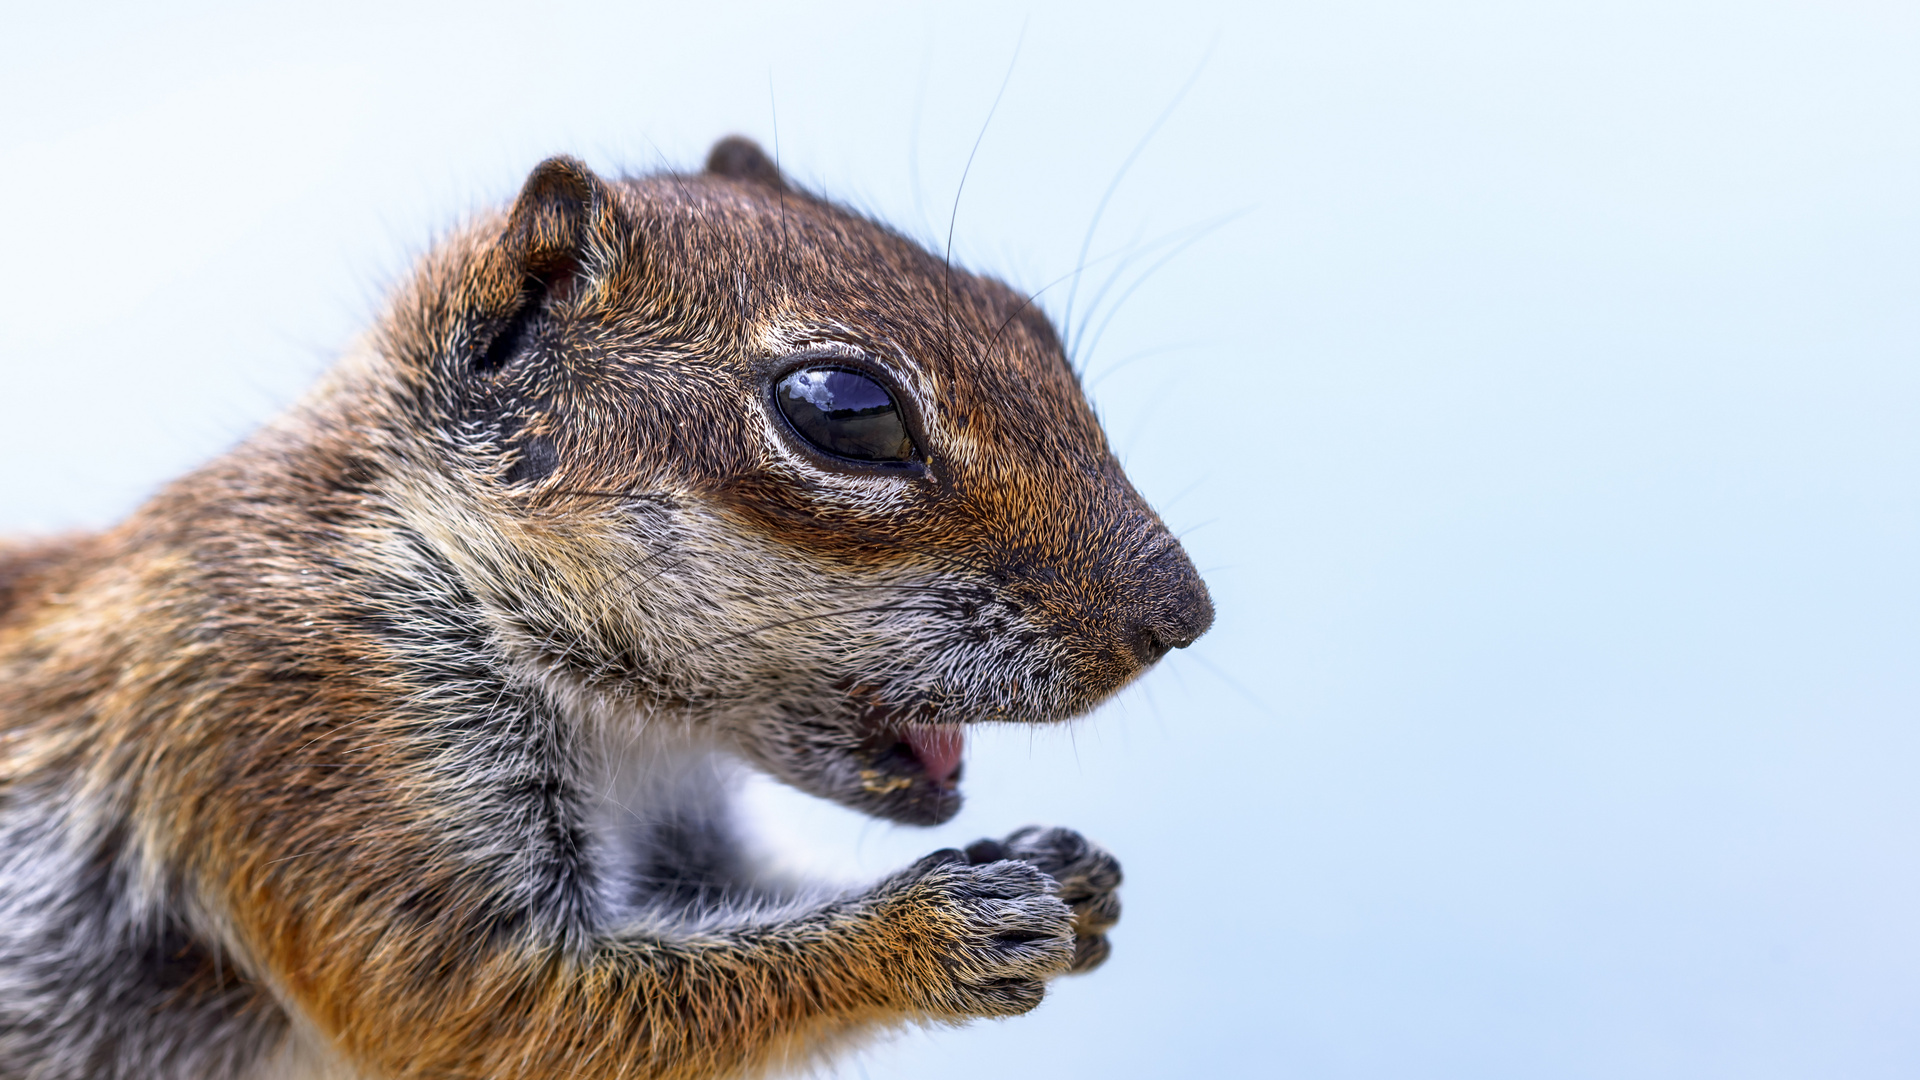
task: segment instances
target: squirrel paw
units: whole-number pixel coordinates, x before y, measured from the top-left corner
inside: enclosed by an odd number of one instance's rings
[[[969,861],[977,865],[991,864],[1001,860],[1016,860],[1033,865],[1057,882],[1056,895],[1071,907],[1076,950],[1068,972],[1076,974],[1093,970],[1106,960],[1111,950],[1105,932],[1120,919],[1120,903],[1116,891],[1122,880],[1121,866],[1111,854],[1072,829],[1057,827],[1027,826],[1001,840],[983,839],[965,848]]]
[[[1046,980],[1069,969],[1075,958],[1076,940],[1072,911],[1056,894],[1056,883],[1033,864],[1014,860],[974,866],[964,852],[947,848],[927,856],[880,888],[883,919],[904,947],[906,975],[917,1007],[946,1017],[1007,1016],[1028,1012],[1042,1001]]]

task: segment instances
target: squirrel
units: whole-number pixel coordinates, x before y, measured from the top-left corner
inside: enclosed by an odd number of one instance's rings
[[[755,1075],[806,1064],[877,1031],[1030,1011],[1053,977],[1098,966],[1118,913],[1119,862],[1073,830],[1036,827],[929,856],[864,888],[794,881],[755,859],[729,802],[745,769],[893,823],[940,824],[957,814],[967,725],[1058,722],[1085,713],[1211,625],[1213,603],[1186,553],[1123,475],[1054,328],[1029,297],[788,181],[755,143],[733,136],[715,145],[703,171],[608,180],[564,155],[538,165],[509,209],[481,214],[428,251],[365,336],[289,411],[103,532],[0,545],[0,1076],[9,1080],[302,1078],[682,1078]]]

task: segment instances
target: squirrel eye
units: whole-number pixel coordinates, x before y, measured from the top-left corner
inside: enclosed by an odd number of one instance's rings
[[[905,461],[915,457],[915,448],[896,403],[885,387],[863,374],[839,368],[819,367],[798,370],[781,379],[774,390],[779,409],[798,433],[828,454],[863,461]]]

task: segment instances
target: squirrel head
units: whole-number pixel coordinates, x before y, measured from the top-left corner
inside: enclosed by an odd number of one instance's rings
[[[1086,712],[1211,625],[1212,603],[1187,554],[1125,478],[1053,328],[1027,295],[949,264],[889,229],[789,184],[757,145],[732,137],[715,146],[705,172],[608,181],[565,156],[538,165],[509,212],[478,220],[428,255],[383,320],[368,361],[343,378],[369,381],[380,404],[368,414],[392,464],[392,511],[451,564],[481,607],[490,648],[580,716],[696,729],[796,787],[891,820],[934,824],[957,813],[962,724],[1060,721]]]

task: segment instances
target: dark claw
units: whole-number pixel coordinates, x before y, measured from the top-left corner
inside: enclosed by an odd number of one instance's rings
[[[1004,860],[1011,857],[1005,845],[994,839],[981,839],[965,847],[965,854],[972,865],[979,865]]]
[[[1116,892],[1122,877],[1118,860],[1071,829],[1031,826],[1014,832],[1004,840],[983,839],[966,846],[966,856],[974,866],[1001,860],[1015,860],[1032,865],[1059,882],[1055,894],[1070,906],[1076,938],[1075,957],[1069,970],[1074,973],[1089,971],[1103,963],[1112,949],[1104,933],[1120,919],[1120,903]]]
[[[1076,942],[1074,958],[1069,968],[1070,974],[1081,974],[1092,970],[1104,963],[1110,954],[1111,947],[1107,938],[1102,933],[1079,937]]]
[[[915,862],[909,869],[909,873],[917,875],[945,865],[966,864],[970,861],[966,852],[951,848],[934,851]]]

